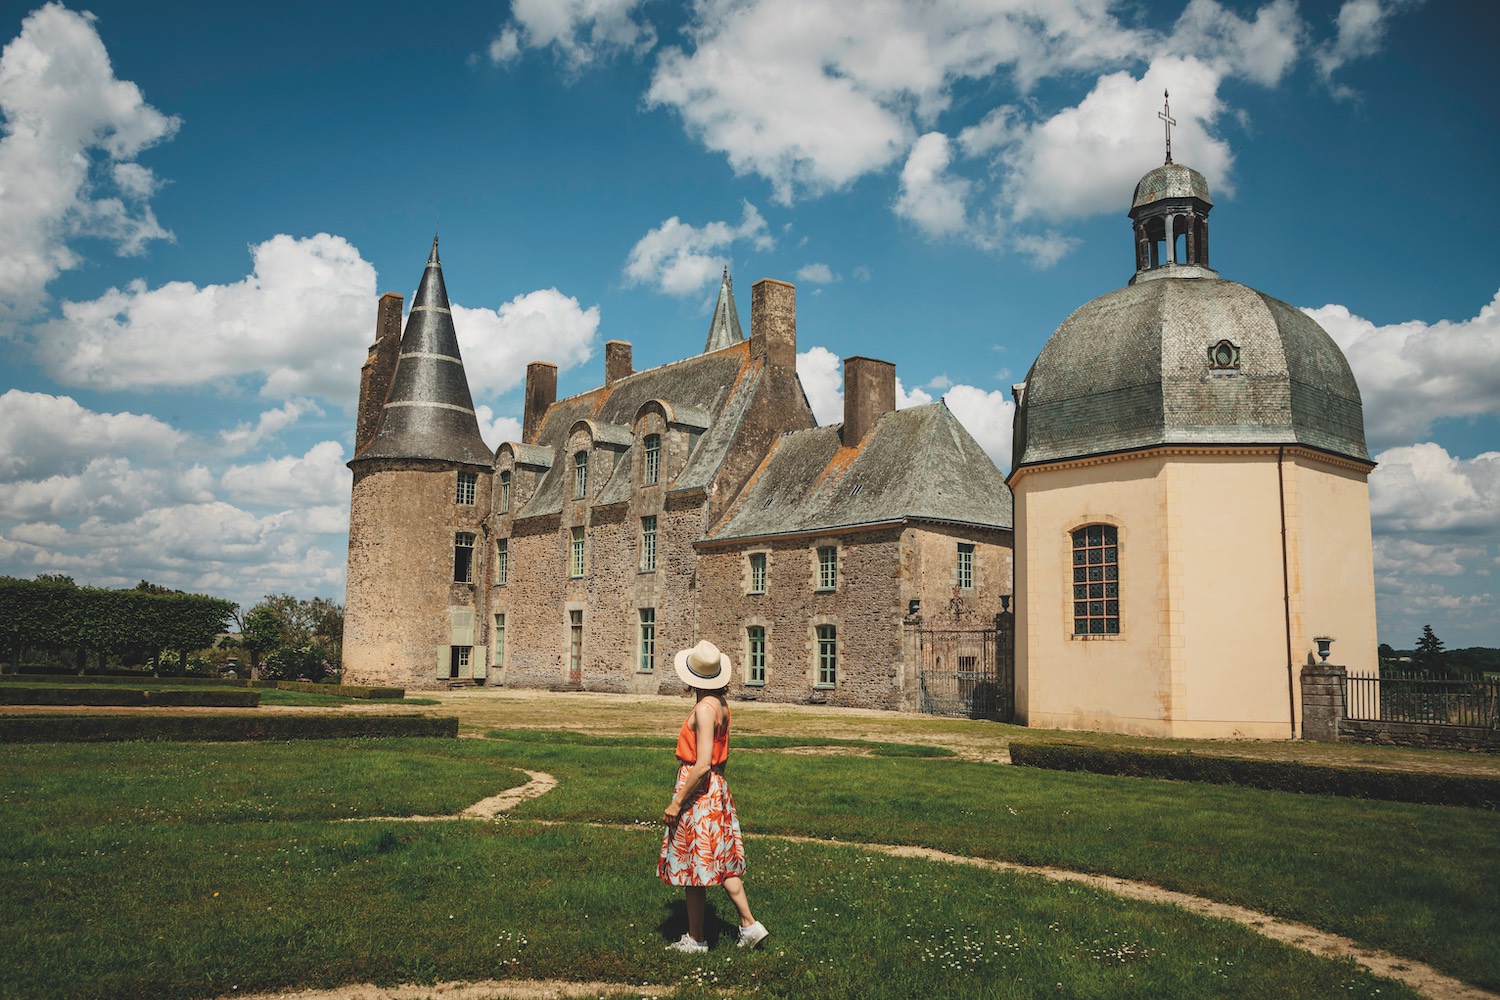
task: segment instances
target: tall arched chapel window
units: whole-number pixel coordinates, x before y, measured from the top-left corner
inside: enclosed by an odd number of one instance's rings
[[[1096,523],[1072,531],[1073,579],[1073,635],[1114,635],[1120,632],[1119,605],[1119,568],[1117,527]]]

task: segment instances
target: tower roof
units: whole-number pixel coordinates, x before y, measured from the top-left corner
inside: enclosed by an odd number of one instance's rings
[[[744,340],[732,290],[732,281],[725,267],[718,298],[705,345],[704,353],[721,349]]]
[[[436,236],[406,324],[392,386],[382,412],[379,428],[368,447],[356,458],[422,459],[489,466],[493,456],[481,437],[460,353],[438,252],[438,241]]]
[[[1155,168],[1143,176],[1136,186],[1132,203],[1132,211],[1159,201],[1189,198],[1196,199],[1208,206],[1213,205],[1206,180],[1201,173],[1185,165],[1169,162]]]

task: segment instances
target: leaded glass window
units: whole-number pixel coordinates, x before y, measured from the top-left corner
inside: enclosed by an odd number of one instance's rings
[[[1097,524],[1083,527],[1072,532],[1073,574],[1073,635],[1112,635],[1120,633],[1118,538],[1116,526]]]

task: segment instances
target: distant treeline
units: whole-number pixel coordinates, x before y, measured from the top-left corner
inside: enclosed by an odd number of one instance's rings
[[[183,653],[210,646],[227,625],[238,606],[230,600],[172,591],[144,583],[131,591],[78,586],[68,577],[42,577],[32,581],[0,576],[0,648],[11,665],[18,666],[24,649],[63,649],[75,651],[80,668],[88,655],[120,655],[143,663],[170,649]]]
[[[1485,647],[1469,647],[1460,649],[1442,650],[1439,654],[1440,663],[1437,672],[1453,675],[1470,675],[1492,673],[1500,673],[1500,649]],[[1381,649],[1382,660],[1395,669],[1415,668],[1418,662],[1418,653],[1414,650],[1397,650],[1386,646]],[[1407,659],[1411,664],[1398,662]]]

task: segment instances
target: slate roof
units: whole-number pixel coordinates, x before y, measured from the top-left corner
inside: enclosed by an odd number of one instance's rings
[[[1341,349],[1316,322],[1295,307],[1235,282],[1212,278],[1166,278],[1132,285],[1092,300],[1070,315],[1047,342],[1028,375],[1016,424],[1015,461],[1018,466],[1165,444],[1299,444],[1368,462],[1359,389]],[[1212,371],[1207,350],[1226,338],[1240,349],[1238,371]]]
[[[726,267],[721,283],[718,298],[705,343],[704,354],[744,340],[732,290],[732,283]]]
[[[858,448],[843,448],[839,424],[783,434],[727,518],[709,536],[714,541],[765,536],[911,519],[971,524],[992,528],[1012,529],[1012,497],[1001,472],[941,401],[932,404],[885,413]]]
[[[490,467],[493,455],[481,437],[463,365],[446,292],[435,238],[406,325],[391,386],[375,436],[355,460],[382,458],[435,460]]]
[[[665,485],[672,492],[707,487],[723,462],[758,383],[761,362],[751,360],[747,340],[730,347],[631,374],[613,383],[554,403],[544,415],[535,444],[518,447],[543,448],[553,455],[551,467],[518,517],[560,513],[564,501],[572,498],[572,464],[563,453],[574,426],[581,420],[591,421],[594,428],[605,430],[594,440],[621,448],[616,464],[607,466],[599,449],[589,472],[595,504],[606,504],[629,498],[628,463],[623,459],[640,406],[654,400],[664,401],[675,422],[703,433],[681,474]]]
[[[1132,211],[1158,201],[1180,198],[1195,198],[1209,205],[1213,204],[1206,180],[1202,174],[1192,168],[1176,163],[1167,163],[1150,171],[1142,177],[1135,188],[1132,204]]]

